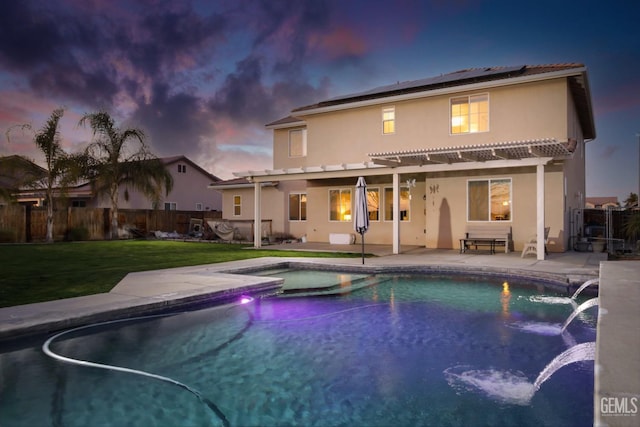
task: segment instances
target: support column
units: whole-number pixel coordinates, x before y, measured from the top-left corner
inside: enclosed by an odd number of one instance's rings
[[[261,182],[255,182],[254,185],[254,248],[260,248],[262,239],[261,218]]]
[[[393,177],[393,200],[392,204],[393,214],[393,225],[392,223],[393,231],[393,247],[392,254],[400,254],[400,195],[399,174],[394,172]]]
[[[537,260],[545,260],[545,210],[545,201],[544,164],[538,164],[536,168],[536,174],[537,214],[536,238],[537,244]]]

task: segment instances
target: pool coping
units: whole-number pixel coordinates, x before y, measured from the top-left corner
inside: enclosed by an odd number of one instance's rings
[[[365,265],[355,264],[352,259],[342,259],[279,257],[266,257],[222,263],[130,273],[109,292],[100,294],[4,308],[0,308],[0,341],[26,336],[51,333],[65,329],[108,320],[182,310],[192,307],[226,302],[245,293],[275,293],[282,287],[283,279],[275,277],[253,276],[253,272],[277,268],[292,268],[355,272],[375,274],[453,274],[531,280],[542,285],[567,294],[584,282],[584,275],[536,271],[517,268],[473,265],[427,264],[391,264],[369,262]]]

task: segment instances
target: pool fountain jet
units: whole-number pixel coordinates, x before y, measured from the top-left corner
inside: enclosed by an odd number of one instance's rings
[[[581,285],[572,296],[570,299],[575,300],[580,293],[589,286],[595,284],[599,284],[599,278],[594,278],[596,279],[592,279],[588,280]]]
[[[574,345],[554,358],[540,373],[533,383],[529,382],[526,378],[519,374],[493,370],[470,370],[458,373],[454,372],[456,368],[449,368],[444,372],[448,382],[453,388],[461,388],[467,390],[471,386],[483,392],[493,399],[506,403],[526,406],[530,404],[531,400],[542,384],[546,381],[557,371],[563,367],[575,362],[595,360],[595,341]]]
[[[599,300],[597,297],[586,301],[578,306],[572,299],[570,300],[575,308],[574,310],[565,321],[562,325],[555,323],[554,324],[535,322],[518,322],[511,324],[511,326],[523,331],[544,335],[559,335],[563,334],[570,323],[583,311],[599,304]]]
[[[595,356],[596,342],[588,342],[586,343],[578,344],[570,348],[554,358],[541,372],[538,376],[533,385],[535,391],[539,390],[540,386],[554,373],[561,368],[572,363],[582,361],[595,360]]]
[[[597,297],[586,301],[576,308],[573,312],[567,319],[562,326],[561,333],[565,331],[567,327],[575,317],[583,311],[594,306],[598,305],[599,301]]]

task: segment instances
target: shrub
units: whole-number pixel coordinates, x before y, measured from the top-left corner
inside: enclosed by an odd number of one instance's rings
[[[16,232],[14,230],[6,229],[0,229],[0,243],[15,243],[17,240]]]
[[[640,240],[640,212],[631,212],[629,216],[626,219],[623,226],[623,230],[628,238],[632,240]]]
[[[75,227],[68,229],[67,236],[67,241],[78,241],[89,240],[89,230],[85,227]]]
[[[294,236],[288,233],[282,232],[275,232],[268,236],[270,244],[271,243],[282,243],[280,242],[295,240]]]

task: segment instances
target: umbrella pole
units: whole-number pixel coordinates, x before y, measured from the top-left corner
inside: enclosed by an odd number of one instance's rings
[[[362,251],[362,263],[364,266],[364,233],[361,233],[361,237]]]

